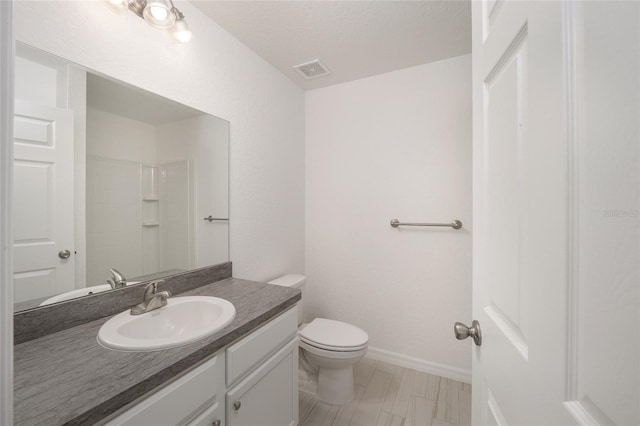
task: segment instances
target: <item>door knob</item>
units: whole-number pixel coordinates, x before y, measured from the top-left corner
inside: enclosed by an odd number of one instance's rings
[[[215,420],[212,424],[212,426],[221,426],[221,421],[222,420],[219,419]]]
[[[233,403],[233,406],[236,411],[238,411],[241,407],[241,401],[237,401]]]
[[[67,259],[70,257],[71,253],[69,250],[61,250],[58,254],[59,258],[63,259]]]
[[[476,320],[472,320],[472,326],[468,327],[464,324],[460,322],[456,322],[454,325],[454,331],[456,339],[460,340],[464,340],[468,337],[473,337],[474,342],[477,346],[481,346],[482,342],[482,338],[480,326],[479,322]]]

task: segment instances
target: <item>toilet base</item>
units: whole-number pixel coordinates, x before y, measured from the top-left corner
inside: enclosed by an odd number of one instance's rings
[[[301,366],[299,367],[298,382],[300,391],[313,396],[316,399],[329,404],[338,405],[346,404],[354,400],[355,396],[354,388],[353,369],[352,365],[341,368],[324,369],[321,374],[320,370],[316,369],[314,373],[306,370]]]
[[[352,365],[348,365],[343,368],[320,368],[318,372],[318,377],[316,393],[318,399],[329,404],[339,405],[346,404],[354,400],[355,396],[353,378],[353,369]]]
[[[353,367],[366,353],[367,347],[365,345],[358,349],[349,351],[333,351],[320,348],[308,344],[305,340],[300,340],[300,366],[317,378],[316,395],[317,399],[328,404],[337,405],[347,404],[355,399],[354,384],[354,374]]]
[[[298,372],[298,390],[307,394],[312,395],[316,399],[317,389],[317,372],[313,373],[308,371],[300,364]],[[303,359],[299,358],[301,360]]]

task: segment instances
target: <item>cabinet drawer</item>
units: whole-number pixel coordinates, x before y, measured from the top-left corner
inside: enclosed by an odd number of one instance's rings
[[[290,341],[263,364],[226,393],[227,426],[293,426],[297,424],[298,416],[298,399],[297,384],[298,362],[298,340],[295,338]]]
[[[106,423],[107,426],[126,425],[136,426],[147,425],[180,425],[200,414],[206,407],[213,406],[223,400],[225,390],[223,381],[225,361],[224,351],[219,354],[138,403],[134,406]]]
[[[298,318],[297,307],[294,307],[287,311],[233,345],[226,349],[227,358],[226,381],[227,385],[231,385],[266,358],[297,334]]]

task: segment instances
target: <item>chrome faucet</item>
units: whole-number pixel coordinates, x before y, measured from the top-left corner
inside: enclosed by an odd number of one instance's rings
[[[164,282],[164,280],[158,281],[154,281],[147,285],[146,284],[144,295],[143,302],[131,308],[130,313],[132,315],[138,315],[149,312],[164,306],[167,305],[167,299],[171,297],[171,293],[168,291],[157,292],[157,285]]]
[[[126,278],[123,276],[124,275],[114,268],[110,268],[110,271],[112,275],[112,278],[108,278],[107,282],[112,288],[113,289],[122,288],[126,287],[127,283]]]
[[[116,284],[113,278],[109,278],[105,281],[108,282],[106,283],[110,285],[111,289],[115,289],[116,288]]]

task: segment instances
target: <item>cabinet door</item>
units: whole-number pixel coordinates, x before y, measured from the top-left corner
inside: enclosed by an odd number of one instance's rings
[[[280,347],[297,335],[298,319],[297,307],[294,307],[263,325],[257,330],[253,332],[241,340],[227,348],[226,352],[227,376],[227,386],[230,387],[237,381],[247,374],[253,369],[257,367]]]
[[[225,408],[220,402],[216,401],[212,406],[207,409],[186,425],[188,426],[225,426],[224,415]]]
[[[224,393],[224,376],[225,356],[224,351],[220,353],[166,386],[155,392],[143,400],[106,423],[107,426],[179,425],[183,425],[192,419],[200,415],[206,408],[218,405]]]
[[[295,426],[298,422],[298,406],[297,383],[298,361],[298,341],[297,336],[277,352],[261,366],[228,392],[226,397],[227,417],[227,426]]]

